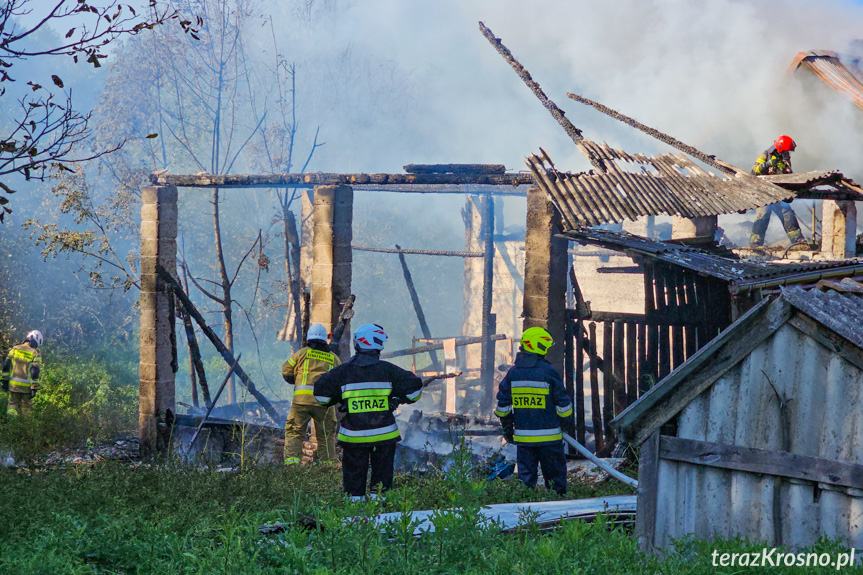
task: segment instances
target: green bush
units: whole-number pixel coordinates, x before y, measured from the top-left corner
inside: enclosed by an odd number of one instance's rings
[[[13,449],[17,458],[29,459],[41,452],[55,448],[79,444],[88,439],[108,438],[134,430],[137,418],[137,365],[131,361],[118,358],[122,351],[97,350],[86,354],[69,351],[54,351],[47,345],[42,357],[44,363],[39,392],[33,402],[32,417],[10,418],[5,417],[7,398],[5,393],[0,401],[0,448]]]

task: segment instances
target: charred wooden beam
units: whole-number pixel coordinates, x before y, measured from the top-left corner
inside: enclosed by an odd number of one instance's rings
[[[235,363],[236,359],[222,341],[208,325],[203,317],[179,285],[164,267],[157,265],[156,270],[157,274],[162,281],[171,287],[186,312],[190,314],[219,353],[229,366]],[[261,405],[275,425],[279,425],[280,416],[278,412],[263,394],[259,392],[247,373],[237,364],[234,371],[248,390]]]
[[[432,351],[443,349],[443,343],[435,343],[427,345],[380,354],[381,359],[387,359],[425,353]],[[456,341],[456,347],[462,347],[468,345],[480,343],[484,340],[482,336],[464,338]],[[508,338],[503,334],[497,334],[489,337],[490,341],[498,341]]]
[[[410,164],[403,166],[406,173],[413,174],[505,174],[507,168],[502,164]]]
[[[330,350],[334,353],[338,354],[341,340],[348,325],[354,314],[353,306],[355,302],[356,296],[352,293],[344,304],[340,313],[337,324],[333,330],[330,343]]]
[[[736,173],[740,170],[717,160],[715,156],[706,154],[701,151],[653,128],[647,126],[635,120],[601,104],[574,93],[568,93],[567,96],[577,102],[591,106],[603,113],[673,147],[729,175]]]
[[[464,186],[474,186],[515,187],[534,184],[533,177],[528,173],[452,174],[428,173],[409,174],[317,173],[280,174],[204,174],[186,175],[152,174],[149,179],[157,185],[172,185],[177,187],[232,188],[245,188],[310,187],[329,185],[349,185],[358,189],[374,190],[379,189],[390,192],[421,193],[474,193],[473,189],[465,191]],[[475,193],[487,193],[524,195],[524,190],[480,190]],[[415,188],[395,189],[403,186],[433,186],[424,188]],[[463,188],[445,188],[437,189],[436,186],[459,186]]]
[[[521,79],[535,95],[572,140],[596,168],[603,169],[601,162],[581,146],[584,139],[581,131],[571,121],[565,117],[565,112],[558,107],[545,93],[538,84],[502,42],[499,38],[495,37],[491,30],[485,26],[483,22],[479,22],[479,28],[481,32],[498,52],[510,65]]]
[[[457,251],[421,250],[415,249],[405,249],[399,248],[395,249],[358,246],[352,245],[351,249],[355,251],[360,251],[380,253],[405,254],[418,255],[457,257],[484,257],[484,252]]]
[[[424,338],[430,339],[431,335],[419,298],[403,253],[399,253],[399,258],[407,288]],[[432,366],[435,371],[442,371],[441,365],[435,352],[429,352],[429,356]],[[396,245],[396,250],[401,250],[400,246]]]

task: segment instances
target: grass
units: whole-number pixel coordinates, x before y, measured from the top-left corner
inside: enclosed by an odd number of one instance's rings
[[[540,533],[527,522],[518,533],[505,535],[478,514],[480,504],[552,498],[542,488],[531,492],[515,481],[486,482],[459,471],[420,478],[402,474],[384,504],[347,502],[340,492],[340,473],[336,468],[324,465],[284,468],[255,468],[243,473],[220,473],[168,465],[131,467],[114,462],[88,468],[25,471],[0,468],[0,483],[5,497],[0,498],[0,573],[35,574],[87,573],[182,574],[388,573],[399,574],[452,573],[629,573],[633,574],[738,573],[740,568],[714,568],[709,557],[714,544],[688,542],[662,560],[640,554],[630,533],[603,523],[570,522],[552,533]],[[415,539],[409,514],[380,530],[369,518],[381,512],[436,508],[459,505],[457,512],[438,512],[432,519],[438,531]],[[595,488],[574,485],[570,497],[582,497],[618,491],[611,483]],[[258,533],[258,525],[281,522],[292,525],[284,534],[266,536]],[[729,541],[716,544],[719,549],[737,551],[761,548],[743,541]],[[307,530],[296,522],[302,514],[317,517],[321,530]],[[796,573],[817,571],[777,567],[769,572]],[[824,542],[819,549],[835,549]]]

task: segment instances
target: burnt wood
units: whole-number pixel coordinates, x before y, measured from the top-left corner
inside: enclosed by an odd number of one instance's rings
[[[791,315],[791,306],[781,299],[770,303],[765,299],[741,317],[734,330],[725,330],[711,345],[701,349],[677,370],[646,393],[641,400],[629,408],[612,422],[613,426],[635,444],[640,444],[653,432],[676,415],[687,405],[748,354],[753,349],[787,322]]]
[[[602,412],[598,379],[598,366],[596,344],[596,322],[590,322],[589,328],[590,387],[591,391],[591,405],[592,419],[595,441],[595,452],[600,451],[604,445],[604,440],[602,418]]]

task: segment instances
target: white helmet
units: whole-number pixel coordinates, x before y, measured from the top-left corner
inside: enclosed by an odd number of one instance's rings
[[[310,326],[307,332],[306,339],[307,341],[314,340],[319,340],[327,343],[328,336],[328,332],[324,325],[319,323],[315,323]]]
[[[43,341],[43,337],[42,333],[38,330],[33,330],[26,335],[25,340],[29,340],[36,344],[37,347],[42,345]]]
[[[362,324],[354,333],[354,347],[360,350],[382,350],[387,339],[387,336],[382,327],[376,324]]]

